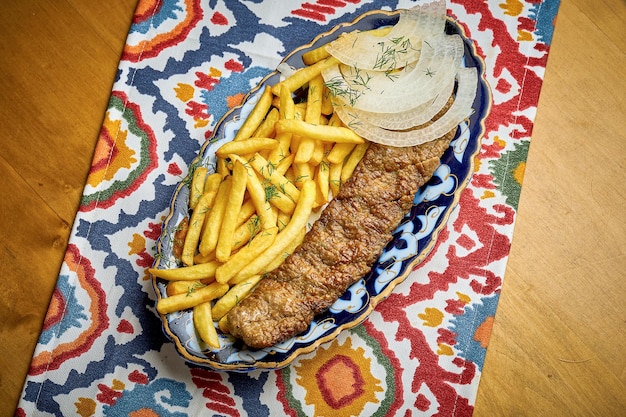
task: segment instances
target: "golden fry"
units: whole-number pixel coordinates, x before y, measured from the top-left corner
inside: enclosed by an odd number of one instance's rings
[[[277,216],[276,210],[272,208],[272,206],[283,212],[292,213],[295,208],[295,203],[279,189],[268,180],[263,179],[263,185],[256,172],[249,164],[245,166],[248,170],[248,192],[255,207],[255,211],[260,217],[261,228],[267,228],[276,226]],[[241,160],[243,159],[235,155],[231,157]],[[276,168],[276,172],[280,173],[280,165]]]
[[[185,239],[181,256],[181,260],[184,264],[189,266],[194,264],[194,257],[196,253],[198,244],[205,222],[206,216],[210,211],[211,207],[214,203],[217,190],[210,190],[201,197],[194,211],[192,212],[187,233]]]
[[[271,245],[257,256],[248,262],[234,274],[229,279],[234,277],[235,282],[239,282],[247,277],[258,274],[263,274],[267,265],[271,263],[276,257],[283,253],[286,247],[297,237],[301,230],[305,227],[314,206],[316,195],[316,185],[314,181],[308,180],[303,184],[302,193],[289,223],[276,237]],[[221,279],[218,274],[217,279]]]
[[[291,214],[280,211],[279,212],[277,218],[277,224],[278,230],[279,232],[283,230],[289,222],[291,218]]]
[[[278,108],[272,108],[268,113],[264,120],[261,124],[256,130],[251,137],[273,137],[274,133],[275,133],[274,128],[274,124],[280,117]]]
[[[166,314],[191,308],[201,303],[210,301],[220,297],[228,291],[229,287],[227,284],[223,284],[216,282],[214,282],[206,286],[199,288],[184,294],[179,294],[159,299],[157,303],[157,311],[161,314]]]
[[[194,280],[192,281],[171,281],[167,283],[166,290],[166,295],[170,296],[178,294],[185,294],[191,291],[193,291],[206,285],[199,280]]]
[[[261,229],[260,225],[261,221],[258,215],[255,214],[249,218],[247,222],[237,227],[233,236],[233,245],[232,250],[234,251],[240,248],[249,242]]]
[[[248,278],[245,280],[232,286],[227,293],[218,300],[214,305],[211,311],[214,320],[219,320],[224,316],[236,305],[247,296],[258,283],[262,279],[262,275],[256,275]]]
[[[190,216],[186,216],[179,223],[174,230],[174,234],[172,238],[172,253],[176,259],[181,257],[184,244],[189,227]]]
[[[196,167],[193,173],[192,178],[190,189],[189,204],[190,209],[194,209],[198,202],[204,191],[205,178],[206,178],[208,172],[208,168],[200,166]]]
[[[204,192],[205,194],[209,192],[217,191],[221,182],[223,178],[220,174],[216,173],[214,173],[207,176],[204,187]]]
[[[332,144],[328,142],[324,142],[319,140],[314,140],[315,144],[313,152],[308,162],[310,164],[313,166],[318,166],[324,158],[325,154],[329,152]]]
[[[249,199],[242,204],[237,221],[236,226],[238,227],[247,222],[254,213],[255,213],[256,209],[252,201]]]
[[[302,68],[295,72],[294,74],[282,81],[272,87],[272,92],[279,97],[281,94],[281,87],[284,85],[291,94],[293,92],[307,83],[312,79],[318,75],[321,74],[324,69],[329,68],[340,63],[336,58],[335,58],[330,56],[312,65]]]
[[[214,251],[206,255],[204,255],[198,252],[194,256],[193,261],[195,266],[196,265],[201,264],[213,261],[215,261],[215,255]]]
[[[171,281],[175,281],[184,280],[188,281],[214,278],[216,270],[220,263],[216,261],[200,264],[170,269],[149,268],[149,273],[156,277]]]
[[[297,152],[295,158],[295,163],[301,164],[302,163],[307,163],[312,156],[315,148],[315,144],[314,140],[310,138],[304,137],[297,148]]]
[[[348,157],[343,166],[341,174],[341,180],[344,184],[352,174],[357,165],[362,158],[366,151],[370,143],[368,142],[361,144],[357,145],[352,152]]]
[[[325,159],[317,166],[317,172],[315,178],[321,195],[320,199],[325,202],[328,201],[329,195],[330,166],[330,163]]]
[[[276,134],[276,138],[279,143],[278,147],[272,150],[267,158],[269,162],[275,165],[290,154],[291,141],[292,135],[289,133],[284,133],[282,134]],[[280,90],[284,92],[279,97],[280,108],[279,115],[280,115],[279,119],[285,119],[289,120],[295,118],[295,105],[291,95],[285,86]],[[275,123],[274,128],[275,130]]]
[[[299,164],[294,164],[293,166],[296,177],[294,182],[297,186],[301,188],[305,181],[313,179],[314,175],[314,169],[307,163],[303,163]]]
[[[232,181],[219,233],[216,249],[216,257],[218,261],[226,262],[230,256],[233,243],[233,236],[241,207],[243,203],[248,177],[247,168],[240,162],[235,160],[233,170]]]
[[[194,326],[200,337],[209,347],[216,349],[220,348],[219,338],[215,327],[213,323],[213,319],[211,309],[211,302],[205,302],[198,305],[193,308],[193,318]]]
[[[318,48],[308,51],[302,55],[302,60],[305,65],[312,65],[330,56],[326,49],[326,43]]]
[[[292,135],[299,135],[303,137],[325,141],[341,143],[353,143],[357,144],[365,142],[362,138],[349,128],[338,126],[320,125],[307,123],[299,120],[279,120],[276,124],[276,130],[278,134],[285,132],[292,133]]]
[[[259,179],[256,172],[249,166],[245,164],[245,170],[246,168],[248,178],[246,186],[252,202],[255,208],[255,212],[259,216],[261,229],[265,229],[276,226],[276,214],[267,198],[266,191]],[[238,159],[236,163],[240,163]]]
[[[241,127],[237,132],[233,140],[236,141],[250,138],[263,121],[271,106],[272,102],[272,93],[271,88],[267,86]]]
[[[323,79],[321,75],[318,75],[310,80],[307,92],[307,103],[304,120],[309,123],[318,124],[320,119],[322,106],[322,97],[324,85]]]
[[[333,126],[343,126],[343,124],[337,113],[332,113],[332,114],[328,121],[328,125]]]
[[[217,244],[222,222],[228,201],[228,196],[230,192],[231,184],[232,180],[231,176],[227,176],[221,183],[216,196],[214,204],[206,219],[206,223],[200,240],[199,251],[205,256],[216,249]]]
[[[215,152],[218,157],[224,158],[231,154],[244,155],[249,154],[253,154],[262,150],[271,150],[277,147],[279,143],[276,139],[261,137],[253,137],[251,138],[228,142],[223,145]]]
[[[221,283],[226,283],[243,268],[255,259],[269,247],[275,240],[277,232],[277,227],[263,230],[254,237],[249,244],[243,247],[236,253],[232,255],[228,261],[216,269],[216,280]]]
[[[322,93],[322,102],[321,113],[328,116],[329,115],[334,114],[334,109],[332,104],[332,100],[330,91],[326,85],[324,85]]]
[[[341,175],[343,163],[331,163],[329,170],[329,186],[333,196],[337,196],[342,183],[341,180]]]
[[[343,163],[345,159],[352,151],[356,145],[352,143],[336,143],[332,148],[328,154],[327,158],[330,163],[337,164]]]
[[[229,327],[227,315],[224,315],[218,322],[218,327],[223,333],[228,334],[230,333],[230,329]]]
[[[253,158],[248,161],[251,167],[264,178],[269,181],[290,198],[294,201],[298,200],[300,192],[296,186],[292,183],[283,175],[276,171],[275,166],[270,164],[260,154],[256,154]]]
[[[304,121],[311,124],[318,124],[321,116],[323,83],[322,75],[318,75],[309,81],[309,85],[307,93],[307,103],[304,117]],[[295,163],[304,163],[309,161],[313,156],[316,146],[314,138],[304,137],[298,148],[295,159]]]
[[[295,157],[296,156],[292,154],[285,157],[279,161],[278,165],[275,166],[275,171],[284,176],[287,171],[292,165],[294,161]]]
[[[291,120],[295,118],[296,107],[292,96],[287,86],[281,85],[279,88],[280,119]]]
[[[269,272],[275,269],[282,264],[285,260],[302,242],[306,233],[306,228],[302,228],[298,233],[294,239],[290,242],[288,244],[281,253],[276,256],[265,268],[265,272]],[[232,279],[229,283],[234,283],[237,277]]]
[[[222,158],[218,158],[216,166],[217,164],[216,170],[221,176],[223,178],[227,177],[230,173],[230,171],[228,168],[226,160]]]

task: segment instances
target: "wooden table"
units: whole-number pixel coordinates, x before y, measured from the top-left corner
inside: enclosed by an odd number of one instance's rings
[[[626,409],[626,255],[626,128],[626,34],[626,3],[622,0],[562,0],[532,139],[511,254],[478,395],[475,416],[617,416]],[[0,157],[0,272],[3,282],[0,300],[0,415],[13,414],[57,276],[85,180],[136,0],[87,1],[75,0],[19,0],[0,5]]]

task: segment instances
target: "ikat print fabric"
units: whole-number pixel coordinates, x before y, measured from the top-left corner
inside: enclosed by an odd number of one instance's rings
[[[186,363],[163,333],[154,305],[156,296],[146,269],[154,263],[156,243],[174,191],[203,144],[210,139],[217,122],[230,109],[240,104],[245,94],[277,66],[286,54],[340,23],[349,22],[368,11],[408,8],[428,1],[331,0],[289,1],[234,0],[139,0],[127,39],[69,243],[16,413],[20,416],[345,416],[471,416],[508,258],[532,129],[559,4],[559,0],[447,0],[448,15],[459,23],[485,65],[485,77],[492,99],[480,148],[474,159],[474,172],[429,254],[365,321],[279,370],[239,373],[213,370]]]

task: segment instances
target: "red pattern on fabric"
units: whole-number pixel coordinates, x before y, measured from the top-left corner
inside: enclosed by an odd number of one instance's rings
[[[288,391],[286,387],[285,381],[283,380],[281,371],[274,371],[276,378],[276,387],[277,389],[276,398],[283,407],[283,412],[285,413],[285,417],[298,417],[297,410],[289,406],[289,400],[286,395]]]
[[[162,223],[159,223],[149,222],[149,229],[144,231],[143,233],[146,238],[151,239],[155,241],[158,239],[161,233],[162,229]]]
[[[242,64],[233,59],[229,59],[224,65],[225,68],[233,72],[243,72],[244,68]]]
[[[85,329],[70,342],[57,344],[51,352],[43,351],[33,357],[28,374],[32,376],[57,369],[66,361],[79,356],[91,349],[95,342],[109,325],[109,319],[107,313],[107,306],[106,295],[99,282],[95,277],[95,270],[88,259],[83,257],[76,245],[69,244],[66,251],[64,262],[76,273],[83,288],[91,296],[89,310],[91,315],[89,327]]]
[[[389,415],[395,415],[397,411],[403,403],[404,393],[404,387],[402,379],[402,365],[394,350],[390,348],[389,344],[384,333],[376,328],[370,320],[366,320],[363,325],[366,329],[367,333],[377,340],[384,355],[390,361],[393,372],[395,395],[395,400],[390,406],[387,413]]]
[[[119,333],[124,333],[131,334],[135,331],[132,325],[128,320],[122,319],[118,325],[116,329]]]
[[[300,8],[296,9],[291,12],[294,15],[322,22],[327,21],[327,15],[333,15],[337,13],[337,8],[345,7],[347,3],[358,4],[361,0],[346,0],[342,1],[338,0],[318,0],[314,3],[303,3]]]
[[[292,10],[292,14],[310,19],[320,21],[325,23],[326,19],[325,15],[321,13],[303,9],[298,9],[293,11]]]
[[[149,381],[149,380],[147,375],[137,370],[134,370],[128,377],[129,381],[139,384],[143,385],[147,385]]]
[[[149,268],[153,265],[154,261],[154,258],[144,247],[138,255],[139,257],[136,262],[137,265],[143,268]]]
[[[437,331],[439,335],[437,339],[437,343],[440,344],[445,344],[450,346],[454,346],[455,345],[457,341],[456,342],[457,333],[445,328],[441,328]]]
[[[445,311],[451,314],[455,315],[459,315],[463,314],[466,304],[464,301],[457,299],[448,299],[447,301],[446,299],[446,304]]]
[[[48,310],[43,325],[42,330],[47,330],[54,325],[61,321],[64,312],[66,307],[66,301],[63,295],[57,287],[55,287],[52,295]]]
[[[124,186],[119,186],[108,199],[95,199],[88,203],[80,206],[79,211],[86,212],[96,209],[105,209],[114,205],[118,199],[124,198],[129,196],[143,184],[148,176],[158,165],[158,159],[156,155],[157,139],[153,129],[143,118],[139,104],[130,101],[127,95],[122,91],[113,91],[110,95],[120,100],[123,104],[123,118],[130,124],[134,124],[146,137],[145,149],[147,156],[140,161],[145,164],[142,169],[135,178],[124,178]],[[90,173],[97,171],[96,167],[91,167]]]
[[[532,67],[546,67],[548,53],[536,59],[520,52],[520,44],[517,39],[510,36],[504,22],[494,16],[489,7],[489,3],[481,0],[450,0],[464,7],[468,14],[477,14],[481,16],[479,30],[491,32],[494,37],[493,44],[498,46],[503,51],[495,57],[495,65],[493,74],[496,78],[500,77],[505,69],[520,83],[521,92],[509,100],[498,104],[494,104],[490,114],[485,122],[487,132],[496,131],[499,126],[509,126],[517,123],[522,127],[513,129],[512,138],[529,138],[532,132],[533,120],[524,115],[518,113],[517,111],[535,107],[538,101],[542,80],[540,75],[527,68]],[[534,31],[535,27],[534,21],[521,17],[517,21],[530,31]]]
[[[149,2],[145,0],[145,3],[138,5],[132,20],[132,24],[137,24],[145,21],[149,19],[158,14],[161,9],[163,5],[163,1],[157,0],[153,0]]]
[[[179,176],[182,175],[182,171],[178,165],[177,163],[171,163],[168,167],[168,171],[167,169],[168,174],[175,176]]]
[[[318,0],[317,3],[321,5],[324,5],[334,7],[345,7],[346,5],[347,4],[343,1],[339,0]]]
[[[360,397],[364,392],[364,387],[365,383],[358,367],[350,358],[344,355],[337,355],[327,362],[323,364],[319,371],[315,376],[324,401],[330,406],[335,409],[341,408],[353,402],[355,398]],[[326,382],[328,378],[324,377],[329,373],[332,374],[336,366],[341,367],[345,369],[349,369],[352,381],[348,381],[352,390],[350,394],[337,398],[332,389]]]
[[[471,416],[473,408],[466,399],[460,396],[452,384],[469,384],[475,376],[477,366],[473,363],[456,357],[453,362],[459,369],[459,373],[449,371],[439,365],[439,357],[430,347],[423,333],[414,329],[404,310],[389,303],[382,303],[378,308],[385,318],[398,322],[400,330],[395,339],[399,341],[406,339],[411,342],[411,352],[410,357],[419,361],[419,365],[413,378],[412,392],[418,393],[422,385],[426,385],[435,396],[439,405],[438,411],[434,416]],[[418,395],[414,404],[415,408],[423,411],[427,400],[424,396]]]
[[[239,417],[240,414],[236,407],[232,392],[223,382],[222,374],[205,369],[193,368],[191,370],[192,380],[196,386],[202,390],[202,395],[209,400],[206,404],[206,408],[222,414],[235,417]]]
[[[204,89],[208,91],[212,91],[216,84],[220,82],[219,78],[214,77],[199,71],[195,73],[197,79],[194,83],[198,88]]]
[[[211,18],[211,20],[210,18],[211,23],[218,25],[228,25],[228,20],[223,14],[219,12],[215,12]]]
[[[378,305],[377,310],[386,321],[398,323],[399,330],[395,338],[398,342],[407,338],[411,343],[411,357],[417,359],[420,364],[414,377],[412,391],[417,393],[422,384],[426,384],[436,397],[439,405],[437,416],[450,416],[454,407],[454,415],[471,415],[473,408],[466,399],[460,397],[451,383],[470,383],[476,374],[476,364],[457,357],[454,361],[460,372],[452,372],[440,366],[438,356],[430,347],[425,335],[412,325],[405,308],[420,301],[433,299],[437,292],[447,290],[449,286],[461,279],[472,279],[471,285],[478,288],[483,295],[495,292],[501,284],[501,279],[487,269],[495,261],[503,258],[508,254],[510,243],[509,237],[498,232],[496,226],[513,224],[514,211],[507,207],[501,207],[495,214],[491,214],[484,208],[480,206],[480,200],[474,197],[470,190],[462,193],[459,203],[461,209],[458,217],[450,226],[458,233],[463,227],[473,230],[481,244],[477,249],[464,255],[459,254],[455,245],[449,245],[446,255],[448,266],[443,272],[432,271],[428,272],[428,281],[424,283],[416,282],[412,284],[408,295],[393,292],[385,302]],[[464,302],[460,300],[447,300],[446,311],[459,315],[463,313]],[[440,338],[452,343],[452,333],[439,332]],[[482,283],[473,277],[483,277],[486,281]],[[427,264],[427,260],[420,265]]]
[[[185,113],[197,120],[207,120],[210,116],[208,113],[208,105],[203,103],[196,102],[196,101],[191,100],[186,103],[188,109],[185,109]]]
[[[111,406],[115,404],[118,399],[122,397],[123,393],[121,391],[117,391],[104,384],[98,384],[99,391],[101,392],[96,395],[96,399],[100,402]]]
[[[187,38],[192,29],[194,29],[204,16],[201,0],[185,0],[186,9],[185,12],[185,19],[180,22],[169,33],[161,33],[153,39],[148,40],[144,40],[137,45],[126,45],[122,54],[121,60],[126,60],[132,62],[137,62],[158,56],[161,52],[182,42]],[[150,12],[153,16],[156,12],[156,8]]]

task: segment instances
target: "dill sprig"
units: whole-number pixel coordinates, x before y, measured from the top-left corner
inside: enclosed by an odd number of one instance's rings
[[[416,50],[412,45],[410,39],[404,36],[400,36],[400,37],[389,39],[390,44],[383,41],[379,42],[380,50],[374,64],[373,69],[383,70],[387,72],[404,65],[398,65],[410,51]]]
[[[187,296],[188,298],[192,294],[199,288],[204,287],[204,284],[203,284],[199,282],[194,282],[194,283],[190,285],[187,289],[186,297]]]
[[[280,195],[277,186],[268,181],[264,181],[263,184],[264,189],[265,193],[265,201],[268,202],[273,198],[280,198]]]

